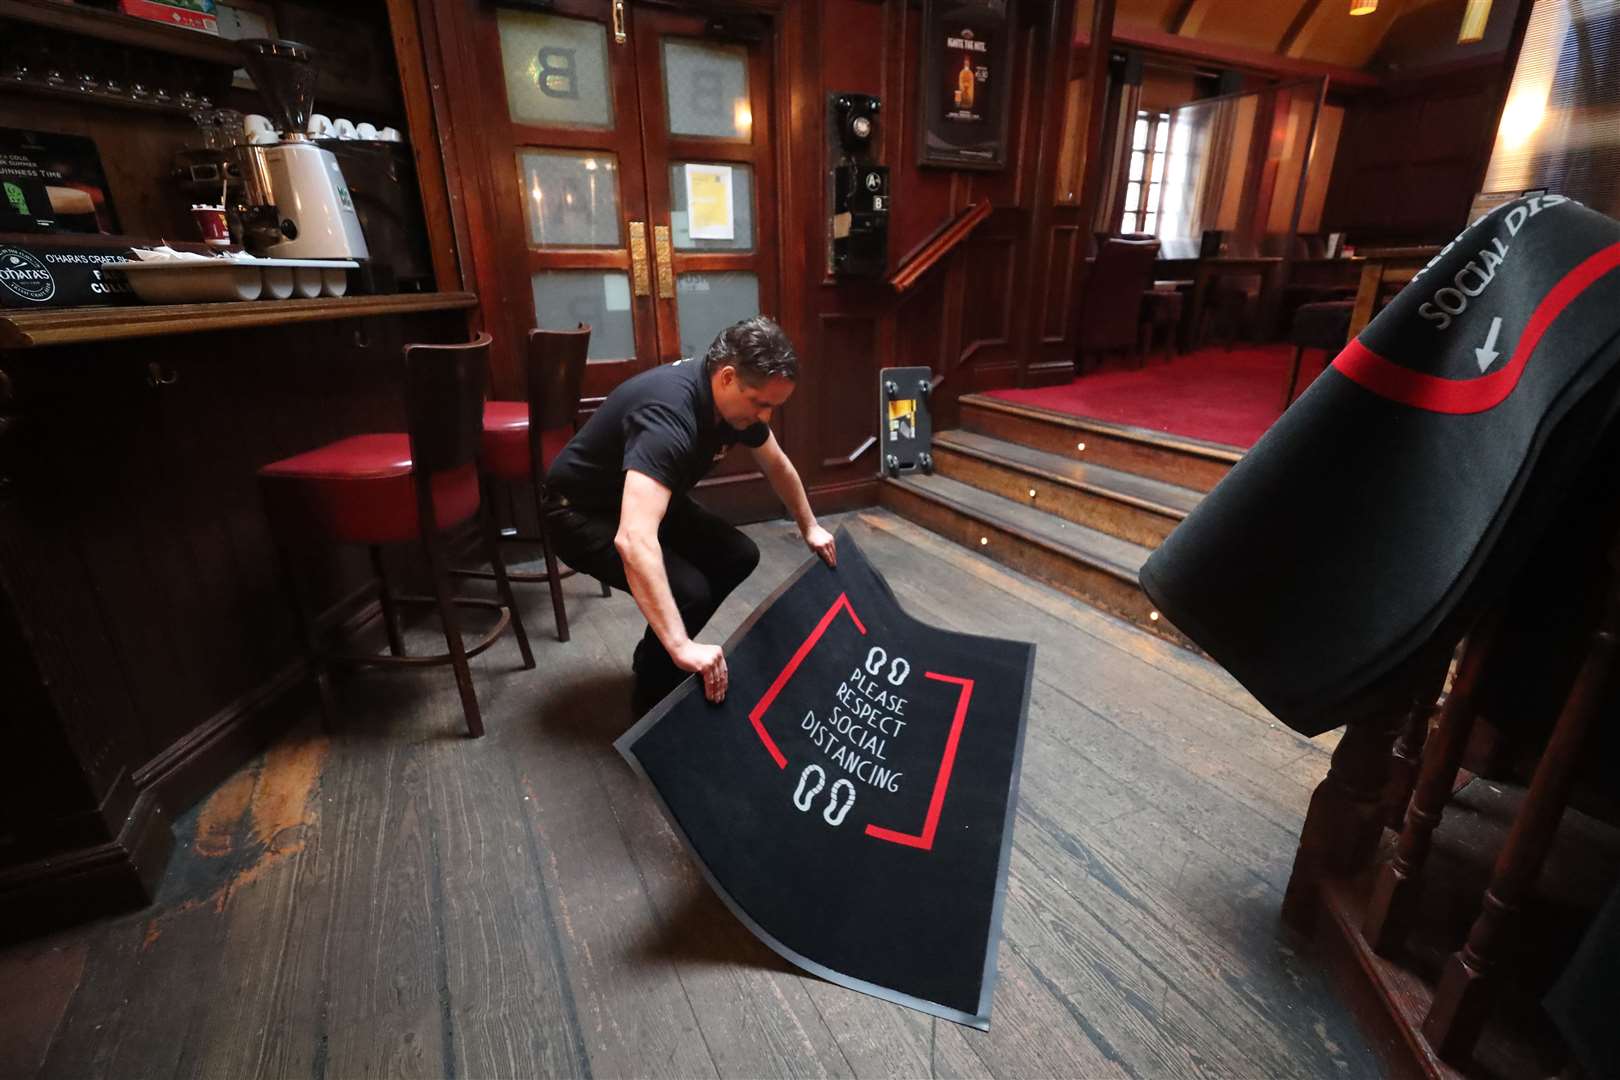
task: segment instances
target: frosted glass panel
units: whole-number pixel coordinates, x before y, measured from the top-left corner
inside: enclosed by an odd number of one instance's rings
[[[754,246],[752,171],[750,166],[727,163],[731,171],[734,238],[730,240],[718,239],[692,239],[689,232],[685,162],[672,164],[670,176],[672,206],[671,221],[674,247],[681,250],[752,250]]]
[[[635,356],[635,349],[629,277],[622,271],[548,271],[533,275],[532,284],[537,326],[550,329],[570,329],[582,322],[592,327],[588,359],[620,359]]]
[[[759,314],[759,293],[757,275],[747,272],[680,273],[677,277],[677,312],[680,329],[680,349],[682,357],[699,358],[705,355],[710,345],[722,330],[736,322]]]
[[[529,243],[533,247],[556,246],[617,247],[621,245],[617,160],[610,154],[523,150],[517,154]]]
[[[747,52],[742,46],[724,46],[667,37],[663,42],[663,61],[669,128],[672,134],[746,139],[751,136],[752,120],[748,95]]]
[[[607,71],[607,40],[604,26],[595,22],[503,8],[497,14],[508,105],[512,120],[525,124],[607,128],[613,127],[613,106]]]

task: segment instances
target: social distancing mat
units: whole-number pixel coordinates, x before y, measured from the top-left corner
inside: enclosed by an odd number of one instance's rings
[[[617,748],[653,785],[667,814],[728,906],[761,939],[789,961],[830,981],[980,1029],[988,1028],[996,952],[1035,648],[1032,644],[941,631],[908,616],[848,533],[840,530],[836,571],[812,558],[747,621],[726,647],[730,684],[725,702],[709,704],[698,679],[690,679],[616,742]]]

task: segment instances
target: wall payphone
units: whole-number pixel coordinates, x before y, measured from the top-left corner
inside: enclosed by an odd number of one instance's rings
[[[833,170],[831,272],[845,277],[883,277],[887,271],[887,238],[890,198],[888,167],[872,162],[871,145],[882,100],[866,94],[840,93],[831,95],[832,124],[837,143],[838,160]]]

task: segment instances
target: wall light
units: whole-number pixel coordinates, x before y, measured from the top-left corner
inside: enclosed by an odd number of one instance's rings
[[[1492,7],[1492,0],[1467,0],[1458,38],[1458,44],[1467,44],[1480,42],[1483,38]]]
[[[1353,16],[1367,15],[1376,12],[1378,5],[1378,0],[1351,0],[1349,14]]]

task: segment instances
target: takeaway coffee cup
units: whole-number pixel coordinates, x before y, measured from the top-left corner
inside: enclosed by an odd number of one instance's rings
[[[228,247],[231,243],[225,207],[218,205],[193,204],[190,212],[206,244],[216,247]]]

